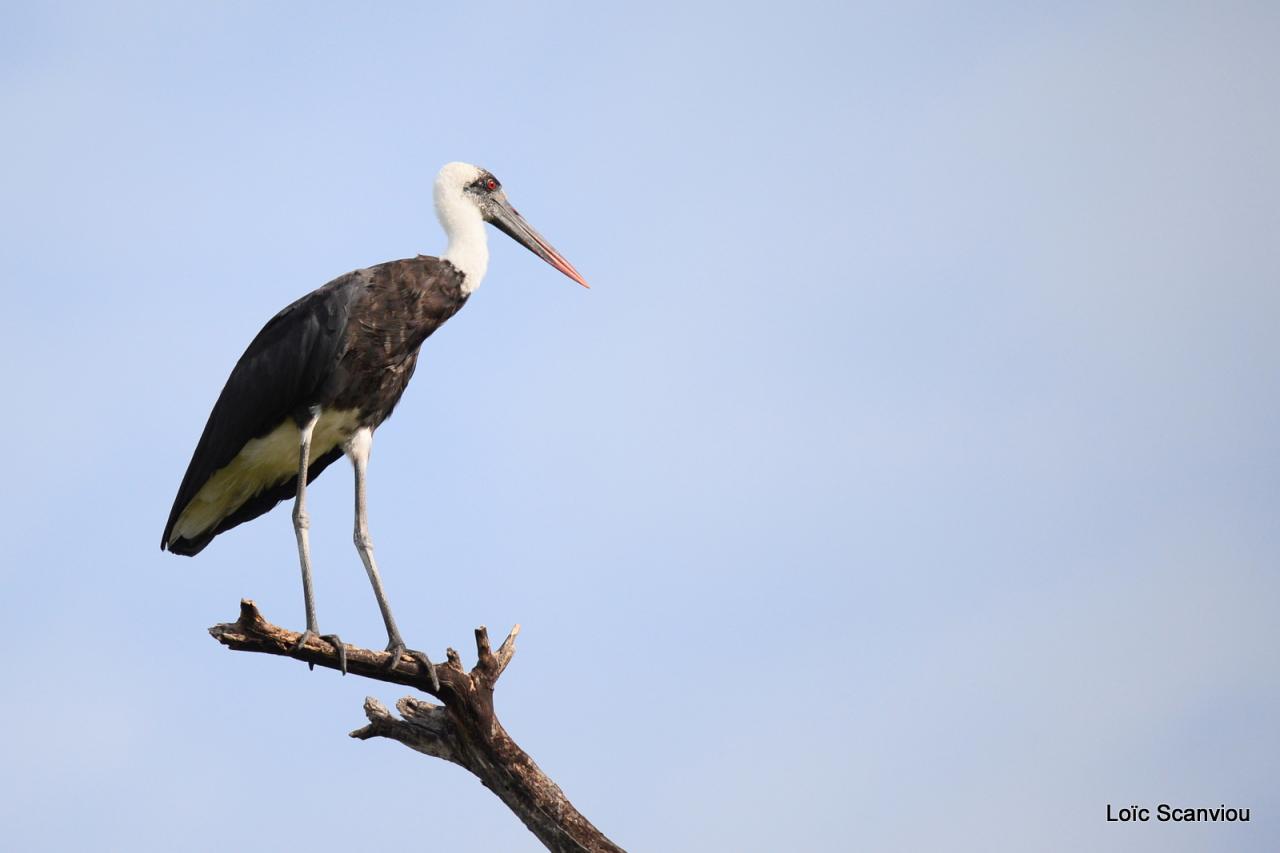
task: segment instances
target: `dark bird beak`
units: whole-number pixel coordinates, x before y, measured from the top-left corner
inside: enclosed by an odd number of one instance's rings
[[[584,287],[590,287],[578,271],[531,226],[510,204],[504,196],[493,200],[488,219],[495,226],[555,268]]]

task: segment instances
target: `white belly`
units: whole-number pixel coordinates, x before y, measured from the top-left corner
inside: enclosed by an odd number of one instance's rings
[[[231,462],[213,474],[185,508],[174,525],[171,539],[191,539],[208,530],[233,513],[243,504],[264,490],[296,477],[299,469],[300,431],[292,419],[287,419],[266,436],[250,440]],[[347,441],[355,431],[358,423],[356,411],[322,411],[313,432],[310,459],[315,460]]]

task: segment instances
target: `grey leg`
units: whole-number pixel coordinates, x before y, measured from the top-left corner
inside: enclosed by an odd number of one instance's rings
[[[306,511],[306,491],[312,438],[315,426],[319,418],[319,410],[314,410],[309,421],[300,427],[299,470],[293,519],[301,567],[306,617],[306,629],[295,644],[294,651],[300,649],[312,638],[318,636],[318,626],[315,611],[309,542],[309,517]],[[346,675],[346,658],[345,647],[337,635],[319,635],[332,644],[339,654],[341,672]],[[310,668],[314,669],[314,664],[309,664]]]
[[[430,678],[435,689],[440,689],[434,666],[424,653],[407,649],[397,627],[386,596],[374,557],[372,541],[368,531],[367,512],[367,467],[372,445],[372,431],[368,428],[361,428],[344,444],[344,451],[353,463],[355,484],[355,508],[354,543],[368,574],[389,638],[387,650],[392,655],[387,668],[393,669],[397,666],[402,655],[407,653],[416,660]]]

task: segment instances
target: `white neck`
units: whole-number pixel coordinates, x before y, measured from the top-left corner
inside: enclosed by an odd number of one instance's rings
[[[445,224],[445,229],[448,236],[448,245],[442,257],[464,274],[462,288],[463,292],[468,295],[479,286],[487,270],[489,255],[484,221],[472,205],[468,205],[474,213],[471,217],[460,217],[452,223],[453,227]]]
[[[449,262],[463,274],[462,292],[468,296],[479,286],[487,270],[489,255],[484,221],[476,204],[463,194],[464,181],[472,179],[478,170],[469,176],[451,174],[462,170],[446,167],[436,181],[434,195],[437,217],[448,238],[448,245],[441,257]],[[454,167],[466,164],[449,164]]]

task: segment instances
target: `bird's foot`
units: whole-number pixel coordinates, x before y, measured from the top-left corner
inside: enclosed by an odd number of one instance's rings
[[[429,678],[434,691],[439,691],[440,685],[434,664],[429,659],[425,653],[407,648],[403,642],[391,641],[385,650],[392,656],[386,665],[386,669],[393,670],[398,666],[402,656],[406,654],[417,662],[422,673]]]
[[[337,634],[319,635],[311,629],[306,629],[299,637],[292,650],[295,654],[311,639],[318,638],[331,644],[335,649],[339,658],[339,667],[344,677],[347,673],[347,658],[345,646]],[[314,663],[309,663],[309,668],[314,670]]]
[[[433,691],[439,692],[440,688],[440,683],[436,671],[435,665],[431,662],[426,654],[420,651],[412,650],[408,650],[408,654],[418,662],[422,672],[428,676],[431,682]]]

